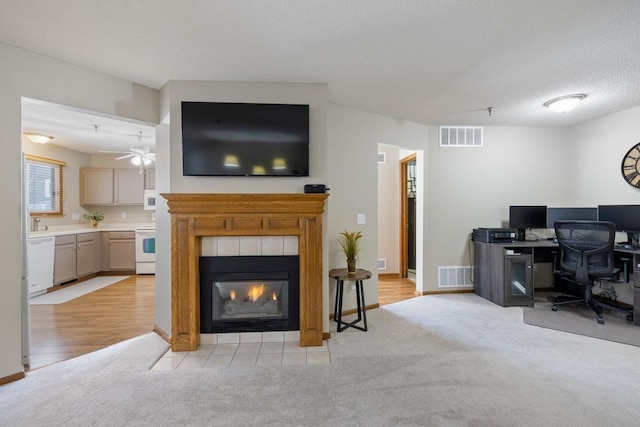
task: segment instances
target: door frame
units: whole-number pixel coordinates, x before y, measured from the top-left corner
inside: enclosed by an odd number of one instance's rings
[[[399,258],[400,276],[402,278],[408,277],[408,238],[407,233],[408,227],[407,218],[408,204],[407,197],[408,163],[411,161],[417,161],[417,157],[416,153],[414,153],[399,160],[400,166],[400,219],[399,242],[400,254]]]

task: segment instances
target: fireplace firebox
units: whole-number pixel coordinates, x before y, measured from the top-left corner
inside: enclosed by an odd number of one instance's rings
[[[299,256],[204,256],[199,258],[200,280],[200,306],[201,332],[206,333],[282,331],[299,330]]]

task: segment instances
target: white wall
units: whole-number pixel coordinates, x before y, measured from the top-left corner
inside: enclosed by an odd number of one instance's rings
[[[331,195],[329,199],[329,268],[346,267],[346,262],[338,246],[339,233],[344,230],[359,230],[363,232],[363,250],[357,265],[372,272],[374,276],[365,282],[365,302],[369,305],[377,302],[378,290],[377,265],[378,249],[378,196],[377,181],[378,167],[377,160],[378,144],[400,146],[418,150],[426,149],[428,140],[428,127],[413,123],[329,103],[328,126],[329,187]],[[344,298],[345,309],[355,307],[355,292],[347,287]],[[359,212],[366,215],[366,225],[356,225],[356,216]],[[333,302],[336,286],[330,286],[330,298]],[[423,181],[418,184],[425,189]]]
[[[21,353],[21,298],[22,256],[22,220],[20,180],[21,174],[21,97],[37,99],[122,117],[157,123],[158,119],[158,94],[155,90],[36,54],[0,44],[0,119],[0,142],[3,154],[3,166],[0,174],[0,195],[4,205],[0,212],[0,229],[4,246],[15,250],[5,251],[0,259],[0,269],[2,276],[0,283],[0,340],[3,346],[0,356],[0,379],[23,372]]]
[[[381,274],[398,274],[400,270],[399,260],[400,216],[400,195],[402,190],[400,183],[399,148],[394,146],[378,145],[378,153],[385,153],[387,162],[378,164],[378,175],[377,179],[378,191],[378,258],[387,259],[387,270],[377,270]]]

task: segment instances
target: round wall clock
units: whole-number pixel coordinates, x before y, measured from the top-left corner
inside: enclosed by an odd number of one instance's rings
[[[621,168],[622,173],[625,180],[628,184],[636,188],[640,188],[640,142],[634,146],[627,152],[623,158]]]

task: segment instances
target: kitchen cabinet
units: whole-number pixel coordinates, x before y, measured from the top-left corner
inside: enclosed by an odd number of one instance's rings
[[[107,262],[109,271],[134,271],[136,267],[135,262],[135,232],[131,231],[132,232],[104,232],[107,236],[108,258]]]
[[[100,271],[100,257],[99,232],[87,233],[58,236],[55,239],[54,262],[54,284],[61,284]]]
[[[119,169],[103,168],[81,168],[80,173],[80,205],[85,206],[114,205],[143,205],[143,194],[145,186],[145,174],[134,168],[123,168]]]

